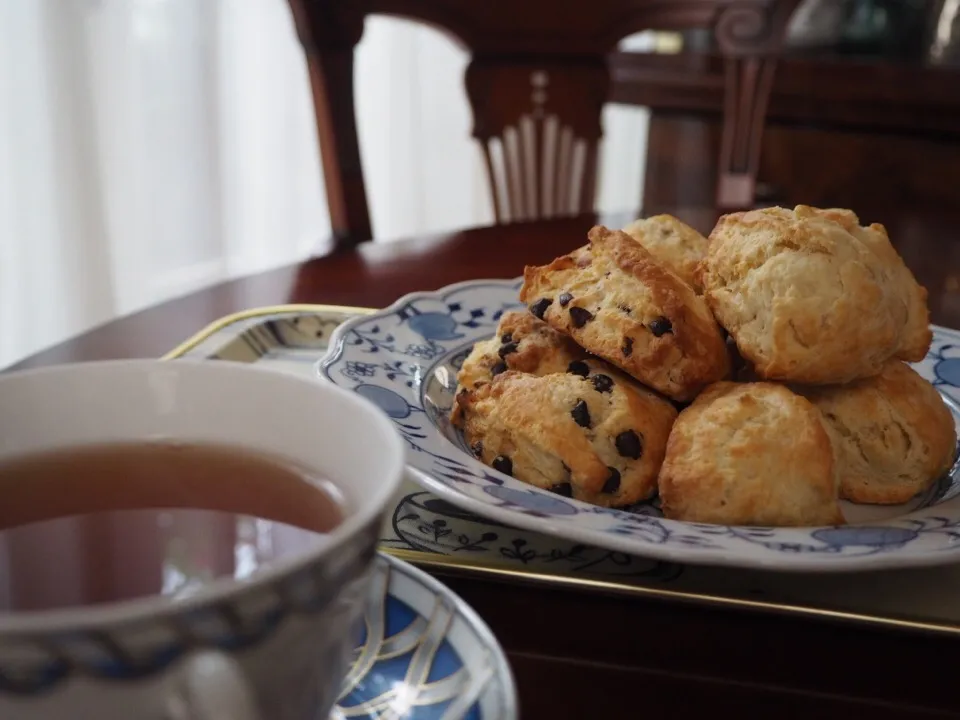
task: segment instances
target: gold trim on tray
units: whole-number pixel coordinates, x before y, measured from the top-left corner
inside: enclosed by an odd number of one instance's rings
[[[902,619],[868,615],[860,613],[825,609],[787,603],[777,603],[728,597],[720,595],[623,584],[599,579],[583,578],[565,575],[514,570],[461,560],[442,555],[392,548],[380,548],[381,552],[423,568],[464,574],[487,575],[500,580],[508,578],[527,583],[568,586],[572,588],[600,590],[608,594],[639,595],[650,599],[675,600],[705,604],[713,604],[738,609],[750,609],[781,613],[813,616],[848,622],[875,623],[888,627],[960,635],[960,627]]]
[[[319,313],[324,312],[361,315],[367,315],[376,312],[376,308],[314,304],[283,304],[248,309],[224,316],[214,321],[198,332],[164,355],[161,359],[166,360],[175,359],[189,352],[214,334],[237,322],[258,317],[276,314],[293,313]]]
[[[395,548],[381,547],[379,551],[422,568],[442,573],[477,576],[492,580],[559,586],[573,589],[599,591],[609,594],[630,595],[652,599],[677,601],[711,605],[733,609],[755,610],[835,621],[874,625],[889,628],[960,636],[960,625],[950,625],[948,620],[930,622],[814,607],[804,605],[730,597],[711,593],[643,586],[600,579],[506,568],[440,554]],[[377,311],[373,308],[317,304],[288,304],[253,308],[228,315],[213,322],[163,356],[164,360],[176,359],[188,353],[218,332],[238,322],[258,317],[289,313],[327,313],[367,315]]]

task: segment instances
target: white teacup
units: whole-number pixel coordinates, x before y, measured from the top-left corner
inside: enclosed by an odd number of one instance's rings
[[[324,544],[269,565],[244,580],[216,578],[185,599],[158,595],[128,601],[44,611],[0,613],[0,718],[7,720],[49,719],[304,720],[324,717],[333,705],[358,634],[379,528],[403,472],[403,444],[389,420],[368,401],[331,385],[238,364],[208,362],[136,360],[84,364],[0,375],[0,462],[20,454],[82,445],[168,438],[190,442],[230,445],[287,459],[328,476],[342,493],[347,516]]]

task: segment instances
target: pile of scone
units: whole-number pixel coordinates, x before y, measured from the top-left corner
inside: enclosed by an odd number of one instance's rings
[[[528,310],[503,314],[495,337],[477,344],[462,366],[452,419],[477,457],[497,470],[535,486],[596,505],[623,508],[659,495],[666,518],[733,525],[807,526],[843,523],[839,498],[861,503],[900,504],[927,488],[952,465],[956,443],[954,419],[937,391],[905,363],[923,360],[931,342],[926,295],[891,244],[882,225],[863,226],[852,211],[799,206],[794,209],[770,208],[722,216],[708,239],[670,215],[637,221],[622,231],[593,227],[588,244],[542,267],[525,267],[521,298]]]

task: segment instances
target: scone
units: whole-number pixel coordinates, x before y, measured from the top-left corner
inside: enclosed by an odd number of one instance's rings
[[[839,505],[837,466],[830,438],[818,410],[807,400],[780,385],[765,382],[742,384],[720,382],[708,388],[679,416],[671,433],[659,479],[662,509],[667,518],[693,522],[732,525],[783,526],[814,526],[844,523]]]
[[[524,311],[511,311],[503,314],[499,322],[496,333],[492,338],[476,343],[461,367],[457,377],[458,386],[457,393],[477,388],[508,369],[537,375],[565,372],[572,361],[584,359],[589,355],[566,336]],[[460,405],[454,404],[450,419],[458,427],[462,422]]]
[[[671,215],[659,215],[637,220],[624,228],[624,232],[640,243],[656,258],[698,292],[702,292],[697,270],[699,264],[706,255],[708,240],[700,233]]]
[[[600,361],[576,361],[567,373],[537,376],[508,371],[478,388],[456,396],[464,411],[464,436],[476,456],[491,467],[532,485],[596,505],[622,508],[652,496],[670,429],[677,415],[673,405]]]
[[[923,360],[929,350],[932,340],[932,331],[929,325],[929,310],[927,304],[927,290],[918,284],[891,243],[883,225],[875,223],[868,226],[860,226],[858,216],[850,210],[842,209],[815,210],[810,209],[840,224],[873,251],[878,256],[891,272],[896,283],[900,285],[901,296],[907,299],[908,320],[904,337],[896,357],[907,362],[918,362]]]
[[[841,497],[858,503],[897,504],[906,502],[946,472],[953,461],[957,439],[953,416],[934,387],[904,363],[895,360],[888,363],[878,376],[860,380],[848,385],[799,389],[821,410],[838,451]]]
[[[760,378],[812,384],[838,384],[878,374],[888,359],[895,357],[910,360],[922,359],[930,343],[925,291],[918,285],[878,224],[863,229],[853,212],[797,206],[794,210],[768,208],[723,216],[714,229],[701,271],[705,297],[718,321],[733,337],[741,354],[751,362]]]
[[[650,252],[623,232],[595,226],[589,233],[589,244],[555,260],[547,266],[525,268],[521,297],[533,314],[572,338],[587,351],[605,359],[646,385],[678,401],[690,400],[706,385],[726,377],[729,370],[729,358],[721,331],[704,301],[693,289],[654,257]]]

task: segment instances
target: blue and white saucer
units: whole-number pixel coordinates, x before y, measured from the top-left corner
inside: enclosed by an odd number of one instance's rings
[[[401,720],[513,720],[517,717],[515,689],[506,657],[490,630],[468,605],[438,581],[408,564],[381,554],[377,558],[365,619],[364,638],[356,649],[352,664],[331,719],[366,718]]]
[[[407,465],[418,483],[453,504],[505,525],[536,531],[604,549],[682,563],[741,566],[786,571],[845,571],[942,564],[960,561],[960,473],[957,466],[926,492],[902,506],[843,506],[849,524],[838,527],[784,528],[709,525],[665,520],[654,502],[625,511],[596,507],[535,488],[485,466],[474,458],[448,417],[456,387],[456,374],[475,341],[491,337],[503,312],[521,306],[517,295],[521,280],[477,280],[404,297],[386,309],[348,320],[334,332],[328,352],[318,366],[321,377],[372,400],[392,419],[407,444]],[[950,400],[955,413],[960,393],[960,332],[935,326],[930,354],[914,368]]]

